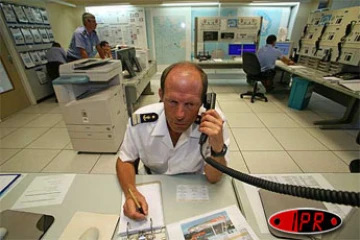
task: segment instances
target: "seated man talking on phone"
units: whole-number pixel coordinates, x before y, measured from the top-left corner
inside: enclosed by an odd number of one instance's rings
[[[172,65],[165,69],[161,77],[161,87],[159,91],[161,102],[142,107],[135,112],[129,122],[119,154],[116,167],[118,179],[126,197],[126,201],[123,207],[125,215],[130,218],[139,220],[144,219],[148,212],[148,207],[145,197],[136,189],[135,180],[135,172],[134,161],[140,159],[146,168],[155,174],[168,174],[168,175],[185,173],[204,174],[209,182],[216,183],[221,179],[222,173],[204,162],[199,151],[200,147],[199,140],[201,133],[207,134],[208,139],[203,148],[204,156],[210,156],[221,164],[226,165],[228,160],[227,148],[230,142],[225,126],[226,122],[222,113],[214,109],[207,110],[202,107],[207,91],[208,82],[207,76],[198,65],[188,62],[180,62]],[[129,189],[134,193],[146,215],[136,212],[136,206],[130,194]]]

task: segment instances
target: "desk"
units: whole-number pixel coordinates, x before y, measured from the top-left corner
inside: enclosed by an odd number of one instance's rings
[[[280,61],[276,61],[276,67],[282,70],[301,77],[307,80],[311,81],[315,83],[314,91],[346,107],[346,111],[341,119],[331,120],[327,120],[317,121],[313,123],[316,125],[322,125],[321,128],[335,128],[342,124],[346,124],[351,123],[355,116],[358,110],[359,106],[360,92],[354,92],[336,83],[331,82],[323,79],[324,76],[328,75],[328,73],[305,67],[306,68],[293,68],[290,66],[288,66]]]
[[[244,184],[239,181],[234,179],[233,182],[234,189],[238,198],[241,210],[250,225],[259,238],[260,239],[278,239],[268,233],[266,234],[261,233],[258,225],[253,211],[251,207],[249,199],[244,189]],[[351,191],[360,192],[360,174],[344,173],[323,173],[322,175],[336,190]],[[270,175],[275,175],[274,173]]]
[[[233,190],[230,177],[224,176],[220,182],[216,184],[209,184],[204,175],[179,175],[175,176],[157,175],[136,175],[136,182],[141,183],[157,181],[161,182],[165,223],[167,224],[205,213],[234,204],[237,204],[237,200]],[[56,205],[23,209],[24,211],[38,213],[46,213],[55,217],[55,221],[44,237],[46,239],[59,239],[62,233],[76,211],[82,211],[109,214],[116,214],[120,215],[121,205],[121,190],[116,175],[77,174],[67,194],[62,205]],[[176,186],[180,184],[191,185],[207,185],[209,193],[209,201],[193,201],[180,203],[176,201]],[[31,182],[37,176],[53,175],[54,174],[31,173],[26,175],[24,179],[11,189],[0,201],[1,211],[5,210],[10,208]]]
[[[151,88],[150,81],[152,77],[157,71],[157,66],[155,61],[154,60],[149,64],[148,68],[145,69],[139,73],[135,77],[128,79],[124,78],[123,80],[123,84],[125,88],[125,92],[127,108],[129,117],[130,117],[134,110],[134,105],[142,94],[146,94],[149,95],[154,93],[151,90]]]
[[[224,60],[216,62],[213,60],[200,61],[196,59],[196,60],[192,61],[201,67],[201,68],[206,69],[241,69],[243,64],[242,63],[242,59],[240,58],[237,60]]]

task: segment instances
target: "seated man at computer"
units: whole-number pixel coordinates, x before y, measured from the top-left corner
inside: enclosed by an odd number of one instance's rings
[[[276,41],[277,39],[275,35],[269,35],[266,40],[266,45],[259,49],[257,53],[257,56],[259,60],[259,62],[261,66],[261,72],[268,78],[264,81],[262,81],[262,83],[265,87],[267,92],[271,91],[273,88],[273,79],[276,73],[274,69],[275,67],[276,60],[280,59],[283,62],[288,65],[292,65],[295,63],[294,62],[284,55],[283,55],[281,51],[275,48]]]
[[[225,126],[226,122],[223,114],[218,110],[213,109],[207,110],[201,107],[207,91],[208,82],[207,76],[200,67],[193,63],[187,62],[180,62],[172,65],[165,69],[161,77],[161,85],[159,92],[161,102],[142,107],[135,112],[129,122],[119,154],[116,167],[118,179],[126,198],[124,206],[124,214],[132,219],[143,220],[148,212],[148,206],[146,200],[136,187],[135,182],[135,170],[134,163],[139,158],[151,173],[172,175],[185,173],[190,174],[205,174],[207,180],[212,183],[218,182],[222,178],[222,173],[211,166],[205,163],[200,153],[199,141],[201,133],[207,134],[208,138],[203,147],[204,155],[209,157],[226,166],[228,159],[227,149],[230,142]],[[129,188],[134,194],[145,214],[137,212],[135,202],[132,197]]]

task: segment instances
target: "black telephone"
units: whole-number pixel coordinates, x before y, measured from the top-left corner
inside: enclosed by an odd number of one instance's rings
[[[356,72],[339,72],[341,73],[337,73],[332,76],[338,77],[344,80],[347,80],[356,79],[360,78],[360,73]]]
[[[213,109],[215,108],[216,98],[216,93],[212,92],[213,93],[207,93],[204,99],[203,98],[203,103],[204,107],[206,110]],[[202,145],[206,142],[208,136],[206,134],[202,133],[199,140],[199,144]]]

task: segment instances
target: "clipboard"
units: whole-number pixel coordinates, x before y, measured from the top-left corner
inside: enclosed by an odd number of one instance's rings
[[[20,174],[0,174],[0,198],[4,192],[22,175]]]
[[[166,239],[166,227],[164,219],[162,199],[161,186],[161,182],[149,182],[151,183],[139,184],[137,186],[138,191],[142,193],[146,199],[148,203],[149,209],[149,213],[146,220],[142,221],[136,221],[129,218],[125,216],[123,212],[123,208],[121,208],[120,221],[119,220],[118,233],[119,239],[123,240],[128,239],[126,240],[151,239],[155,240],[158,239]],[[124,193],[122,193],[122,207],[126,199]]]

